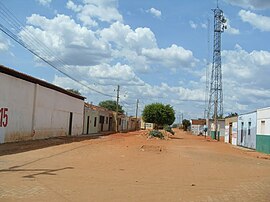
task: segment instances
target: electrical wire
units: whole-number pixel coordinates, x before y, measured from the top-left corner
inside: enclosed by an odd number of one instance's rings
[[[104,96],[111,97],[115,97],[115,96],[105,93],[90,87],[77,79],[61,69],[67,70],[65,63],[66,64],[63,60],[58,58],[56,53],[55,53],[48,48],[45,44],[35,37],[26,29],[24,27],[15,16],[12,12],[7,9],[4,4],[0,2],[0,14],[2,19],[5,19],[5,22],[9,24],[13,30],[18,32],[18,34],[15,34],[11,31],[5,26],[1,23],[0,24],[0,30],[12,39],[30,52],[38,58],[56,70],[72,80],[77,83],[85,87],[90,90],[100,94]],[[24,31],[26,39],[27,39],[27,43],[18,37],[19,33],[23,30]],[[50,56],[48,57],[52,56],[57,60],[54,62],[48,61],[48,60],[41,56],[41,55]],[[62,68],[56,67],[58,66],[62,66]]]

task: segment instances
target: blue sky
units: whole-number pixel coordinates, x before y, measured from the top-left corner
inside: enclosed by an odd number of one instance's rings
[[[196,118],[203,117],[205,102],[205,74],[208,62],[212,63],[213,29],[213,13],[211,9],[216,7],[216,0],[174,0],[170,1],[160,0],[117,0],[27,0],[23,1],[11,0],[1,0],[2,4],[10,10],[22,24],[16,31],[3,15],[3,6],[0,7],[2,12],[0,23],[13,32],[26,45],[55,66],[91,88],[109,95],[115,96],[116,85],[120,84],[120,102],[129,115],[134,115],[136,98],[140,100],[140,112],[146,103],[159,102],[173,105],[177,115],[184,112],[184,118]],[[228,28],[222,36],[222,66],[223,76],[224,110],[225,115],[231,112],[243,113],[270,105],[270,50],[269,46],[270,30],[270,0],[219,0],[219,5],[228,20]],[[88,102],[98,103],[103,100],[116,98],[99,94],[69,79],[51,67],[35,57],[28,51],[1,32],[0,37],[0,62],[4,65],[63,87],[77,89],[86,97]]]

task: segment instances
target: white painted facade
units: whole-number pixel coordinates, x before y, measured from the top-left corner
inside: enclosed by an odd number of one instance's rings
[[[37,139],[41,139],[50,137],[70,135],[78,135],[82,134],[83,124],[83,108],[84,104],[83,97],[79,96],[72,96],[67,92],[65,90],[48,83],[20,73],[2,66],[0,66],[0,111],[6,118],[0,121],[8,124],[0,124],[0,143]],[[4,114],[1,112],[1,108],[6,109]]]
[[[192,123],[191,127],[191,131],[193,135],[197,135],[204,134],[204,125],[193,125]]]
[[[98,111],[92,109],[87,107],[85,107],[84,116],[84,127],[83,134],[94,134],[98,133],[99,118],[99,114]]]
[[[257,120],[257,115],[256,111],[254,112],[243,114],[238,116],[238,131],[237,136],[238,134],[237,141],[237,145],[253,149],[256,149],[256,138]]]
[[[227,143],[231,143],[233,145],[237,145],[237,125],[238,117],[236,116],[232,117],[225,118],[225,131],[224,142]]]
[[[257,151],[265,153],[270,154],[270,107],[265,108],[259,109],[257,111],[257,123],[256,140],[256,149]]]
[[[260,109],[257,110],[257,132],[255,133],[262,135],[268,135],[269,137],[270,133],[270,107],[266,108]]]
[[[102,132],[112,131],[112,111],[110,114],[110,111],[99,111],[99,131]],[[111,117],[111,122],[110,120]]]

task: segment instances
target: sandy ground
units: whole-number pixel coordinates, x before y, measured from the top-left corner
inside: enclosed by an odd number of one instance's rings
[[[143,131],[110,135],[92,139],[88,137],[76,138],[65,138],[27,143],[0,145],[0,201],[137,201],[266,201],[270,200],[270,164],[269,155],[260,154],[251,150],[235,148],[231,145],[194,136],[178,130],[170,140],[147,139]]]

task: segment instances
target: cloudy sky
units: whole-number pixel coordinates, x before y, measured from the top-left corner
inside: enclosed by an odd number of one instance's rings
[[[140,113],[146,103],[159,102],[173,105],[177,115],[184,112],[184,118],[196,118],[203,117],[205,105],[205,87],[206,69],[212,61],[213,31],[213,13],[211,9],[216,7],[216,0],[173,0],[169,1],[161,0],[29,0],[22,1],[13,0],[1,0],[0,24],[12,32],[16,38],[55,67],[85,85],[83,86],[72,80],[42,61],[3,33],[0,33],[0,63],[14,69],[63,87],[77,89],[86,97],[88,102],[98,103],[103,100],[110,99],[116,100],[116,86],[120,84],[120,102],[129,115],[135,115],[136,98],[140,101],[139,107]],[[270,0],[219,0],[219,7],[223,10],[226,17],[228,28],[222,36],[222,61],[224,104],[224,111],[225,115],[231,112],[245,113],[263,107],[270,106]]]

